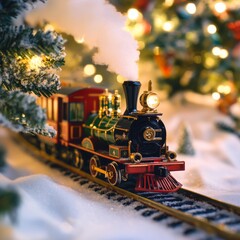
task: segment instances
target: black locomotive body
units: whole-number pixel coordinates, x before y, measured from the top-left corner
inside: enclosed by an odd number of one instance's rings
[[[140,112],[136,108],[140,84],[138,81],[125,81],[123,85],[126,101],[126,111],[121,115],[120,106],[121,98],[117,91],[113,94],[109,93],[101,89],[93,88],[67,91],[63,90],[57,94],[51,97],[50,105],[46,103],[47,112],[53,117],[49,119],[49,124],[55,127],[58,132],[56,137],[52,140],[44,137],[40,137],[41,147],[50,154],[56,154],[64,161],[79,168],[84,169],[88,168],[91,175],[95,177],[103,175],[113,186],[119,184],[123,181],[127,181],[129,176],[133,175],[137,176],[136,191],[171,192],[178,190],[181,186],[172,176],[169,172],[184,170],[184,161],[177,161],[175,153],[168,150],[166,143],[166,129],[160,117],[162,114],[157,112],[157,107],[159,103],[158,95],[152,92],[151,83],[149,85],[149,89],[140,96],[140,101],[143,108]],[[42,99],[38,102],[43,106],[44,99]]]

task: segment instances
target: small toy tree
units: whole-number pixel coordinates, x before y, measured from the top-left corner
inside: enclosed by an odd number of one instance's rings
[[[182,127],[179,140],[179,144],[177,152],[182,154],[189,155],[195,155],[195,151],[193,147],[192,142],[190,131],[190,130],[185,123],[184,125],[183,123]]]

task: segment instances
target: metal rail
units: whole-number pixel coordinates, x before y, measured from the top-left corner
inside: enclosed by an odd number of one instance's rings
[[[210,234],[216,235],[225,239],[240,240],[240,233],[235,232],[228,228],[223,224],[215,224],[211,222],[204,218],[196,217],[188,213],[183,212],[167,206],[158,202],[152,200],[139,195],[136,193],[111,185],[105,181],[98,178],[91,177],[91,175],[65,163],[53,157],[38,149],[28,142],[24,140],[24,143],[28,149],[31,149],[31,152],[38,156],[58,165],[89,180],[109,189],[114,191],[119,194],[135,200],[149,207],[165,213],[196,227]],[[179,193],[187,197],[201,202],[205,202],[220,209],[223,209],[238,215],[240,215],[240,207],[235,206],[209,197],[204,195],[193,192],[186,189],[180,189]]]

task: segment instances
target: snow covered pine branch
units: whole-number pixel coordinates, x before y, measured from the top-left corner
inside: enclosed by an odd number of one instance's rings
[[[45,125],[46,115],[44,110],[37,106],[35,97],[29,94],[33,93],[38,96],[42,95],[47,97],[56,92],[60,87],[59,76],[55,73],[64,63],[64,41],[61,36],[49,31],[45,32],[41,30],[36,30],[23,25],[17,26],[15,23],[16,19],[22,12],[30,7],[36,2],[46,2],[43,0],[0,0],[0,36],[1,34],[0,46],[0,124],[16,131],[39,133],[44,135],[53,136],[55,132],[53,129]]]

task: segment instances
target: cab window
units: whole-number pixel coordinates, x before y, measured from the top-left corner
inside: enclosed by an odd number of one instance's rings
[[[70,110],[69,108],[70,114],[70,121],[75,122],[79,121],[83,121],[84,115],[84,108],[83,103],[70,103]]]

